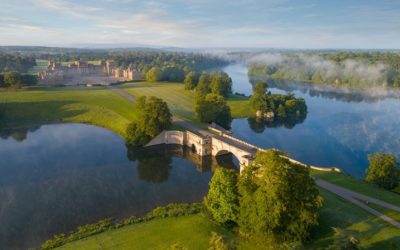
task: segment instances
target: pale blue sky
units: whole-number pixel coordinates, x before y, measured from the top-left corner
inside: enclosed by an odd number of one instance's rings
[[[230,47],[287,48],[400,48],[400,1],[396,0],[266,0],[233,0],[229,1],[209,0],[153,0],[147,1],[123,0],[0,0],[0,45],[36,45],[69,46],[77,44],[124,44],[148,46],[209,47],[225,48]]]

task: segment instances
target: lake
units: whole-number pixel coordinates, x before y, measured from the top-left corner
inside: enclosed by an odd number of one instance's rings
[[[273,93],[283,93],[292,92],[298,97],[304,98],[308,107],[308,113],[304,121],[291,121],[285,124],[273,123],[267,124],[250,119],[235,119],[232,123],[233,135],[258,146],[266,148],[276,148],[288,152],[292,157],[305,163],[327,167],[339,167],[352,176],[362,178],[368,165],[368,154],[381,151],[395,154],[400,161],[400,94],[381,90],[365,91],[354,91],[317,86],[305,83],[284,81],[275,81],[267,79],[249,79],[246,66],[239,64],[235,64],[222,69],[230,75],[233,81],[233,91],[250,95],[252,91],[252,83],[259,81],[265,81],[270,86],[269,90]]]
[[[227,156],[223,158],[201,158],[187,149],[180,146],[161,147],[145,150],[127,149],[123,139],[118,135],[108,130],[94,126],[79,124],[58,124],[9,131],[3,130],[0,134],[0,249],[25,249],[38,246],[45,240],[56,234],[72,230],[81,225],[95,222],[106,217],[123,218],[133,215],[141,216],[158,206],[165,205],[172,202],[200,202],[208,189],[208,183],[212,175],[211,169],[219,164],[233,167],[232,159]]]

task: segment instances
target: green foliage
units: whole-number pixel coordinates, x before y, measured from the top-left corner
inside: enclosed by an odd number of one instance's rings
[[[367,182],[375,184],[380,187],[386,189],[391,190],[395,188],[398,184],[400,180],[400,169],[398,164],[394,155],[377,152],[379,153],[372,154],[368,156],[369,163],[369,167],[366,171],[367,175],[365,179]]]
[[[199,95],[205,95],[209,93],[210,93],[211,89],[210,90],[210,85],[211,81],[209,73],[205,72],[204,72],[200,75],[196,88],[196,90]]]
[[[10,71],[14,71],[22,73],[26,73],[28,70],[36,65],[36,61],[34,57],[32,56],[22,56],[18,53],[7,53],[3,54],[0,54],[0,72]]]
[[[249,65],[249,76],[265,77],[301,81],[309,81],[318,84],[326,84],[356,88],[381,87],[392,87],[396,88],[400,87],[400,57],[399,53],[387,52],[353,52],[347,51],[327,54],[310,53],[306,55],[289,53],[280,55],[281,60],[270,62],[256,62]],[[375,73],[368,75],[372,69]]]
[[[209,184],[209,190],[207,195],[204,200],[204,203],[213,220],[220,224],[232,223],[236,223],[239,210],[237,184],[238,174],[233,170],[229,170],[221,167],[216,169],[212,178]]]
[[[227,73],[223,72],[212,72],[210,76],[211,81],[210,82],[210,88],[212,93],[220,95],[225,97],[232,93],[232,80]]]
[[[5,72],[2,76],[0,80],[0,86],[11,87],[17,87],[33,85],[37,84],[37,80],[36,76],[30,75],[25,75],[15,72]]]
[[[334,240],[333,244],[328,247],[327,250],[355,250],[359,249],[358,244],[360,243],[359,239],[354,236],[349,231],[337,228],[333,228],[334,232]]]
[[[259,82],[254,85],[253,90],[253,94],[249,100],[249,104],[253,111],[260,111],[264,113],[269,112],[274,113],[274,116],[283,119],[281,118],[305,117],[307,113],[307,107],[304,98],[297,98],[292,94],[286,94],[288,95],[266,93],[267,89],[267,85],[263,82]]]
[[[207,123],[214,122],[224,127],[225,128],[229,128],[232,120],[230,109],[223,97],[215,94],[208,94],[204,97],[199,95],[196,100],[195,110],[196,116],[201,122],[205,122]]]
[[[225,243],[224,238],[220,235],[215,232],[212,232],[211,234],[210,243],[211,247],[207,249],[210,250],[227,250],[231,249],[227,243]]]
[[[183,82],[183,81],[185,77],[185,73],[180,67],[176,66],[167,66],[162,68],[162,77],[160,80],[164,81],[175,82]]]
[[[318,224],[318,210],[322,205],[322,198],[315,183],[310,177],[309,170],[299,165],[294,164],[282,157],[275,151],[270,151],[266,152],[258,152],[252,165],[244,169],[239,180],[240,213],[238,222],[242,233],[246,234],[265,235],[269,235],[278,241],[285,241],[289,242],[306,240],[309,236],[311,228]]]
[[[253,95],[250,97],[249,102],[250,107],[255,111],[264,110],[268,109],[267,108],[267,97],[266,93],[267,89],[267,84],[263,82],[257,82],[253,87]]]
[[[186,204],[188,203],[180,203],[176,204],[172,203],[165,206],[156,208],[154,210],[147,214],[147,217],[151,217],[151,218],[155,217],[159,218],[172,217],[196,214],[202,211],[203,205],[200,203]]]
[[[120,223],[113,223],[108,219],[101,220],[97,223],[84,225],[79,227],[68,235],[62,234],[55,235],[53,238],[48,240],[42,244],[41,249],[44,250],[53,249],[60,246],[64,245],[64,244],[88,237],[108,230],[120,228],[124,226],[129,225],[135,224],[159,218],[174,217],[197,214],[202,210],[203,205],[200,203],[196,203],[190,204],[182,203],[180,204],[170,204],[164,207],[159,207],[154,210],[146,215],[145,217],[139,218],[133,216],[124,220]]]
[[[162,131],[169,128],[172,124],[172,116],[169,110],[167,103],[161,99],[153,96],[149,98],[143,97],[138,98],[137,103],[137,108],[139,112],[137,120],[129,125],[126,132],[127,136],[126,142],[130,145],[135,146],[140,146],[144,145],[157,135]]]
[[[150,82],[154,82],[159,81],[162,79],[163,74],[162,70],[158,67],[152,67],[146,74],[146,80]]]
[[[191,90],[195,89],[199,80],[199,77],[197,73],[193,71],[190,71],[190,72],[186,74],[184,81],[185,89],[187,90]]]

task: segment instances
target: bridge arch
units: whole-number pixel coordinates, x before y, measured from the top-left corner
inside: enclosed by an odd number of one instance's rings
[[[222,138],[218,138],[214,137],[212,139],[212,154],[213,156],[217,156],[223,154],[232,153],[239,161],[240,168],[241,170],[246,166],[250,165],[252,160],[251,152],[249,152],[240,147],[240,145],[235,145],[228,141],[226,141]]]

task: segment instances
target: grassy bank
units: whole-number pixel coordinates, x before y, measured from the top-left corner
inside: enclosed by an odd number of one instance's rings
[[[71,122],[88,123],[111,129],[123,136],[125,135],[125,128],[130,121],[135,119],[135,112],[134,105],[117,94],[107,89],[96,88],[92,89],[80,88],[57,88],[53,87],[18,91],[6,91],[0,92],[0,110],[2,117],[0,121],[0,127],[7,128],[26,127],[48,123]]]
[[[251,250],[264,249],[277,249],[276,246],[272,246],[267,244],[261,244],[257,239],[249,240],[243,239],[221,227],[214,224],[200,214],[194,215],[166,218],[162,218],[127,226],[109,231],[67,244],[59,249],[168,249],[168,247],[177,242],[189,249],[208,249],[211,232],[215,231],[224,236],[228,242],[234,242],[238,249],[247,249]],[[324,249],[331,244],[334,238],[332,226],[347,230],[353,235],[360,239],[360,246],[364,249],[388,249],[395,244],[400,247],[400,231],[376,217],[356,206],[325,190],[320,190],[324,200],[324,205],[320,212],[320,225],[313,231],[313,240],[305,245],[305,249]]]
[[[128,83],[118,86],[128,93],[137,96],[156,96],[166,101],[172,113],[176,116],[187,121],[196,122],[194,110],[194,99],[195,95],[194,91],[184,90],[184,85],[181,83],[164,83],[136,82]],[[245,117],[249,115],[248,102],[248,98],[240,96],[230,95],[226,100],[231,108],[232,114],[234,118]]]
[[[363,181],[347,175],[333,172],[325,172],[312,170],[311,173],[314,177],[324,180],[337,185],[354,191],[380,200],[400,206],[400,195],[396,194],[397,193],[390,192]]]

